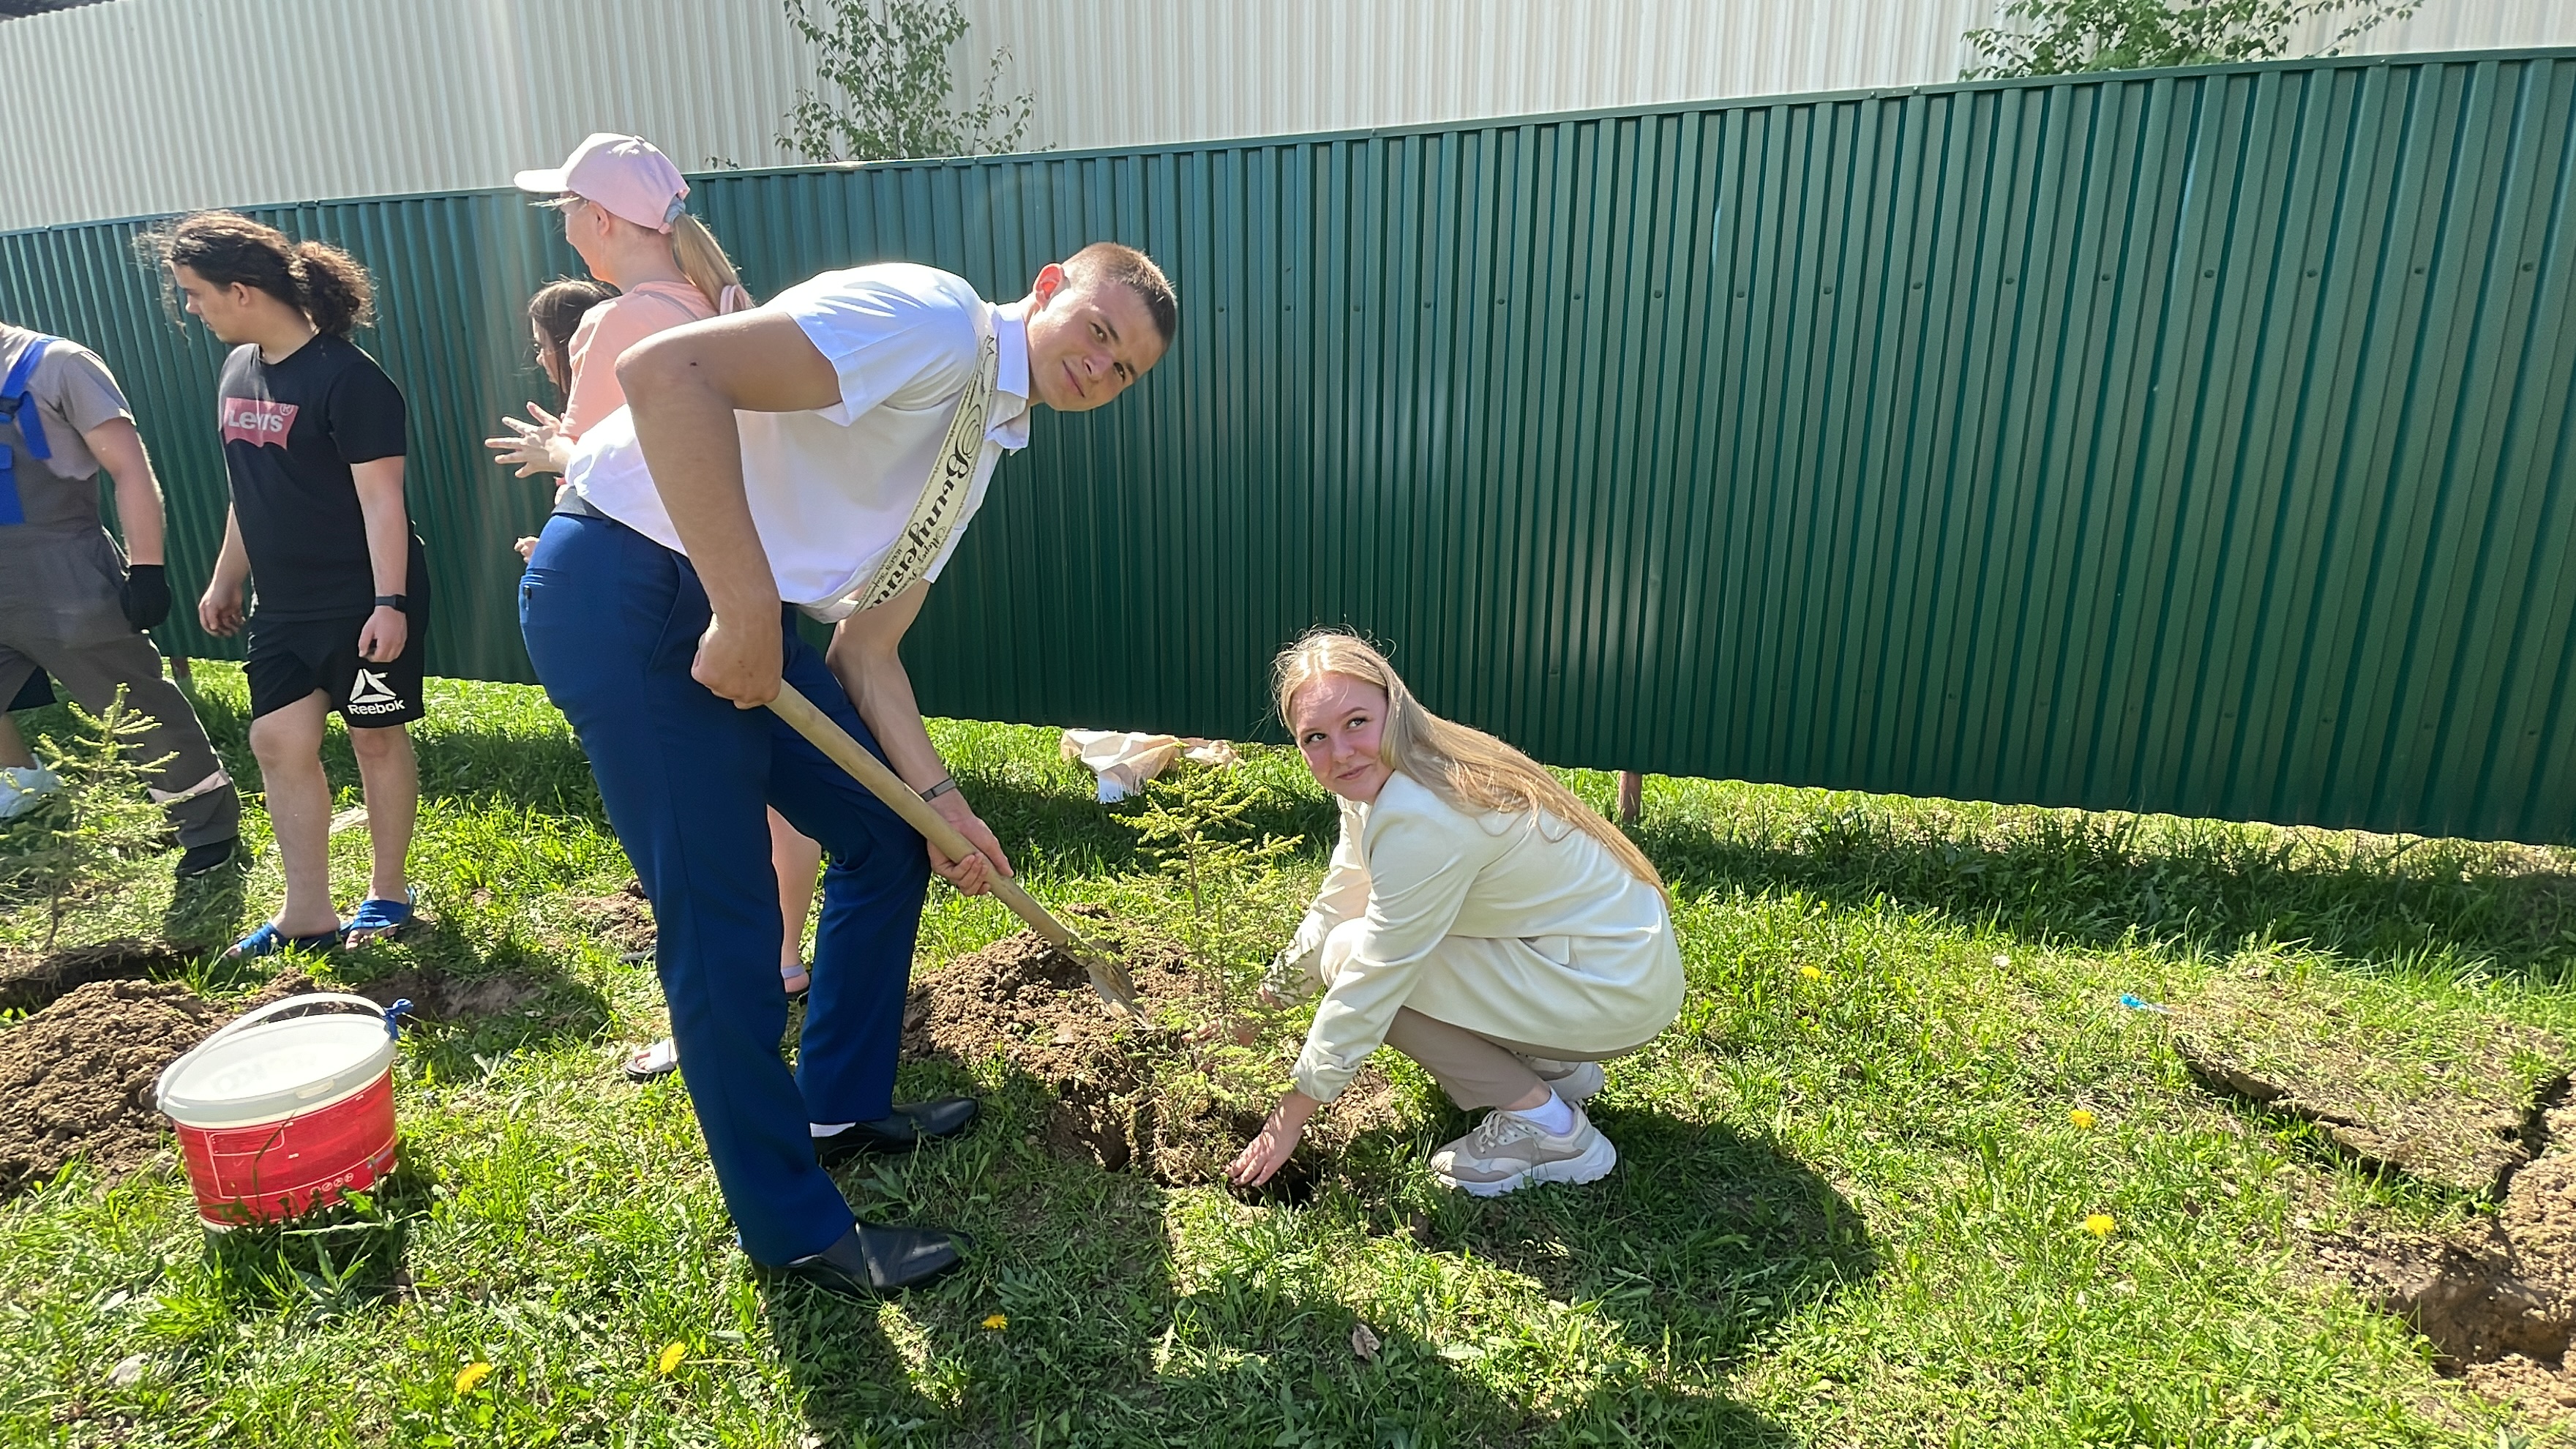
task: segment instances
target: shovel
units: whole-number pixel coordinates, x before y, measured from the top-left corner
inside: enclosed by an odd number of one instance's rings
[[[951,860],[962,860],[976,849],[950,824],[855,739],[793,687],[782,681],[779,694],[768,707],[912,826]],[[1018,880],[995,871],[991,874],[989,890],[1044,939],[1083,965],[1095,991],[1116,1011],[1143,1020],[1130,974],[1105,952],[1080,938],[1026,893]]]

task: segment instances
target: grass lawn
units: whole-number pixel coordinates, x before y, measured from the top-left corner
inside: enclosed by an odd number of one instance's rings
[[[1614,1063],[1595,1114],[1624,1159],[1607,1181],[1480,1202],[1439,1191],[1419,1159],[1467,1122],[1406,1067],[1422,1130],[1362,1141],[1371,1168],[1301,1204],[1255,1202],[1062,1161],[1035,1144],[1044,1087],[995,1067],[907,1064],[904,1091],[983,1090],[992,1115],[971,1139],[844,1175],[862,1214],[970,1229],[983,1245],[968,1269],[909,1297],[859,1306],[746,1275],[680,1084],[627,1085],[616,1059],[662,1029],[656,984],[568,918],[566,898],[614,893],[629,875],[565,726],[536,689],[434,681],[414,875],[436,927],[332,963],[342,982],[421,964],[466,977],[511,972],[545,988],[525,1011],[408,1035],[397,1072],[406,1166],[372,1204],[293,1231],[206,1236],[169,1161],[110,1187],[80,1165],[0,1208],[0,1442],[35,1445],[1041,1445],[1914,1444],[2504,1445],[2563,1442],[2437,1376],[2423,1340],[2307,1269],[2303,1235],[2371,1214],[2430,1229],[2479,1211],[2473,1201],[2348,1166],[2314,1130],[2198,1086],[2167,1044],[2177,1018],[2121,1007],[2121,994],[2178,1005],[2247,981],[2280,982],[2428,1055],[2486,1017],[2576,1037],[2576,852],[2013,809],[1668,778],[1649,781],[1641,839],[1673,881],[1691,990],[1679,1023],[1645,1053]],[[1187,906],[1043,729],[946,722],[933,735],[1043,900],[1095,900],[1178,931]],[[1290,755],[1258,752],[1262,824],[1307,834],[1299,884],[1319,875],[1333,814]],[[1006,912],[934,886],[920,971],[1009,933]],[[160,868],[82,906],[66,941],[155,930],[168,892]],[[200,666],[205,714],[236,774],[251,781],[238,670]],[[251,908],[272,908],[280,880],[254,800]],[[334,838],[341,898],[363,884],[364,832]],[[23,902],[0,915],[0,945],[32,946],[43,923]],[[194,984],[220,995],[267,974],[205,965]],[[345,742],[333,737],[335,781],[355,789]],[[1569,778],[1606,807],[1609,776]]]

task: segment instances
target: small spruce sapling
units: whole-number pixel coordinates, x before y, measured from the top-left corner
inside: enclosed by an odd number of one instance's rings
[[[1256,840],[1244,817],[1262,799],[1263,787],[1240,768],[1185,767],[1154,780],[1143,794],[1144,809],[1122,822],[1137,833],[1143,852],[1187,892],[1189,903],[1189,952],[1194,964],[1218,984],[1222,1011],[1232,1016],[1240,986],[1265,960],[1282,914],[1293,915],[1303,900],[1281,866],[1303,843],[1303,837],[1261,833]]]
[[[67,736],[38,741],[55,757],[47,763],[62,782],[31,809],[0,823],[0,882],[44,897],[49,915],[44,950],[53,949],[68,909],[83,893],[109,886],[125,876],[136,861],[165,850],[167,828],[160,808],[149,800],[145,787],[167,760],[137,760],[132,746],[154,723],[128,705],[122,687],[103,714],[94,715],[71,703],[73,728]]]

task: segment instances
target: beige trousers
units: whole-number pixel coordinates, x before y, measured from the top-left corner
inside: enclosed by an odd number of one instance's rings
[[[1565,1074],[1574,1062],[1610,1060],[1640,1050],[1646,1043],[1605,1051],[1586,1052],[1493,1038],[1405,1007],[1399,1009],[1384,1038],[1386,1044],[1424,1067],[1459,1108],[1505,1107],[1530,1097],[1536,1088]],[[1320,964],[1327,983],[1338,975],[1358,938],[1346,926],[1328,935]]]

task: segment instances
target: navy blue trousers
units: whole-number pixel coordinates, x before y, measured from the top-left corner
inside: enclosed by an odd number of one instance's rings
[[[720,1185],[748,1255],[773,1266],[825,1249],[855,1220],[831,1177],[817,1165],[807,1123],[882,1119],[889,1114],[905,993],[930,868],[921,836],[767,709],[740,710],[693,680],[688,672],[711,605],[688,559],[609,519],[556,514],[547,522],[521,584],[520,624],[536,672],[588,755],[613,827],[636,869],[656,915],[658,967],[684,1074]],[[787,1013],[777,971],[783,931],[763,809],[765,803],[824,846],[830,860],[806,1017],[792,1077],[778,1050]],[[784,678],[882,759],[883,754],[817,650],[785,629]]]

